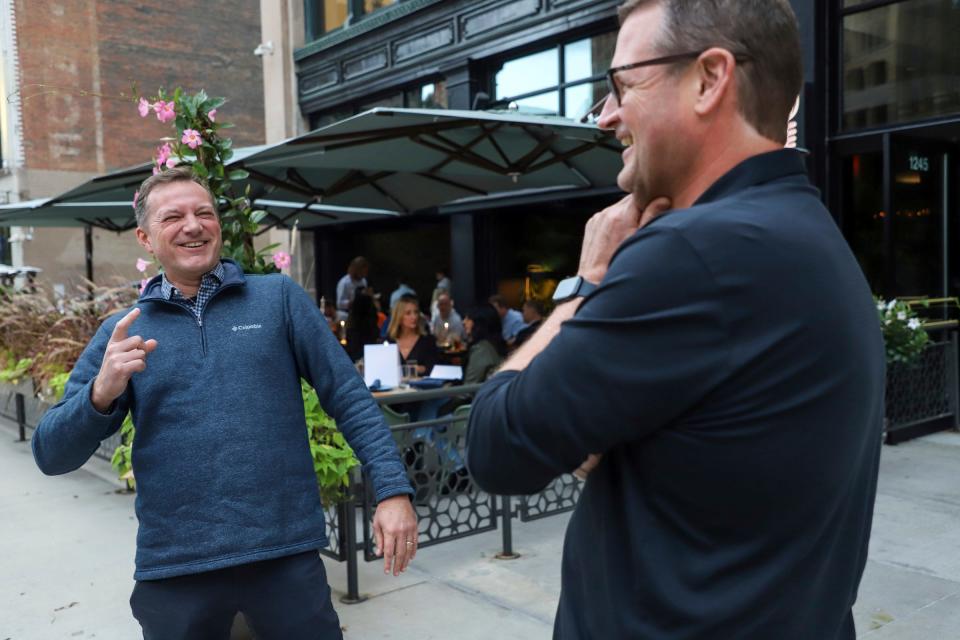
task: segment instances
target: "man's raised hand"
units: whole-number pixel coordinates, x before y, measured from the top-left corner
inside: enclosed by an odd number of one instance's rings
[[[146,356],[156,349],[158,343],[155,339],[146,340],[137,335],[128,337],[129,329],[140,313],[140,308],[134,308],[116,324],[106,348],[100,370],[91,391],[91,400],[94,407],[102,413],[106,413],[112,404],[125,390],[130,379],[134,373],[146,370]]]

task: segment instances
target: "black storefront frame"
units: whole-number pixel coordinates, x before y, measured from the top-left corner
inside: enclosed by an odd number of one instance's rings
[[[829,0],[813,0],[821,27],[815,46],[825,54],[826,64],[816,66],[827,71],[824,77],[815,79],[814,84],[821,86],[822,112],[826,132],[822,163],[814,160],[811,172],[814,181],[822,187],[825,202],[843,230],[846,226],[845,216],[849,213],[844,211],[845,190],[852,187],[843,183],[843,159],[858,153],[881,153],[883,165],[882,204],[884,211],[890,212],[893,207],[892,157],[897,140],[912,136],[937,138],[930,133],[952,129],[960,133],[960,113],[848,131],[842,130],[843,108],[843,75],[844,17],[904,3],[908,0],[876,0],[845,8]],[[955,229],[948,224],[944,231],[947,247],[944,253],[944,288],[949,289],[946,279],[956,276],[958,267],[957,254],[960,250],[960,240]],[[956,212],[957,193],[960,189],[960,174],[956,171],[957,154],[953,154],[952,167],[944,168],[944,202]],[[892,224],[885,224],[883,241],[886,265],[884,288],[890,288],[895,278],[895,257],[892,253]],[[815,169],[817,164],[822,165],[822,173],[818,174]],[[951,211],[945,211],[945,218],[950,221]]]

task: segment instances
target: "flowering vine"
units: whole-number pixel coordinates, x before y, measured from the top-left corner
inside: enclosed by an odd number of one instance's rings
[[[163,144],[157,147],[154,158],[154,174],[182,164],[190,164],[195,175],[206,180],[219,202],[224,256],[233,259],[248,273],[267,273],[288,267],[290,263],[289,255],[278,260],[276,254],[269,260],[267,255],[279,245],[274,244],[257,251],[254,247],[253,238],[266,213],[253,208],[249,198],[249,185],[242,196],[235,196],[232,187],[233,183],[248,178],[248,172],[238,169],[228,171],[226,165],[233,156],[232,139],[221,137],[220,131],[233,125],[217,121],[217,111],[225,102],[224,98],[210,97],[202,90],[194,94],[188,94],[178,87],[170,96],[161,89],[153,98],[140,96],[137,101],[137,109],[140,116],[146,118],[153,112],[161,123],[172,123],[177,135],[163,139]]]

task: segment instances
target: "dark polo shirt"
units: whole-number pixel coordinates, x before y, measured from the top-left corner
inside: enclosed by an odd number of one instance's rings
[[[468,435],[468,464],[480,487],[500,494],[537,492],[553,478],[578,466],[590,452],[603,452],[603,460],[588,478],[566,534],[556,638],[743,638],[812,639],[855,638],[851,613],[866,558],[878,468],[885,374],[883,343],[870,290],[849,248],[806,176],[801,155],[787,149],[749,158],[716,182],[691,208],[668,212],[621,245],[601,285],[524,372],[496,374],[475,398]]]

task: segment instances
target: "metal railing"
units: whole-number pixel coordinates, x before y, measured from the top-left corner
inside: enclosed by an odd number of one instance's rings
[[[449,414],[423,421],[394,423],[391,428],[414,493],[413,502],[418,519],[418,547],[423,548],[498,529],[502,530],[502,547],[497,557],[503,559],[517,558],[512,541],[513,518],[525,522],[571,511],[579,498],[582,483],[569,473],[559,477],[538,494],[520,497],[498,496],[484,492],[477,487],[464,464],[468,411],[462,408]],[[347,594],[340,599],[346,604],[364,601],[359,592],[359,551],[367,562],[382,560],[374,554],[375,545],[372,522],[375,506],[371,485],[362,477],[355,474],[348,500],[326,511],[329,548],[320,552],[327,557],[347,563]],[[381,407],[444,399],[458,398],[462,401],[476,393],[480,384],[443,389],[392,394],[376,398]],[[358,511],[362,522],[357,523]]]
[[[892,363],[888,364],[885,404],[888,443],[905,439],[898,436],[897,432],[906,433],[925,424],[952,426],[955,430],[960,424],[960,383],[958,379],[958,335],[954,331],[948,340],[930,343],[914,363]]]

